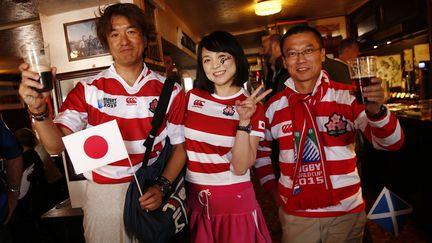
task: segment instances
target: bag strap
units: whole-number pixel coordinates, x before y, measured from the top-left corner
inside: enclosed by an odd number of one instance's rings
[[[164,119],[165,115],[173,88],[174,84],[179,78],[178,73],[175,72],[167,77],[164,83],[159,99],[154,115],[152,119],[152,128],[150,131],[148,136],[143,144],[146,148],[143,161],[143,166],[147,166],[150,154],[153,146],[157,131],[160,127]]]

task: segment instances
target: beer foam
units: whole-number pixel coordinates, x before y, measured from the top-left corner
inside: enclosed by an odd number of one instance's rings
[[[30,71],[41,73],[44,72],[51,72],[51,68],[49,66],[39,65],[33,65],[30,67]]]
[[[362,74],[360,75],[356,75],[351,78],[351,79],[355,79],[368,78],[376,78],[377,76],[376,74],[372,74],[368,75],[366,74]]]

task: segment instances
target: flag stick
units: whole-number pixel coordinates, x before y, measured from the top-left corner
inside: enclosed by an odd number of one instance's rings
[[[139,182],[136,175],[135,171],[129,157],[128,156],[128,160],[132,170],[135,181],[139,190],[141,197],[143,194],[142,190],[139,184]]]

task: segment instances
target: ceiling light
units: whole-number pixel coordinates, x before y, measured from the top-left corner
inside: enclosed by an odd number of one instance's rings
[[[255,14],[261,16],[265,16],[275,14],[281,11],[282,8],[280,0],[266,0],[256,3],[255,8]]]

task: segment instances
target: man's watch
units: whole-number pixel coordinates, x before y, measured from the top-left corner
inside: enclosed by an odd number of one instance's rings
[[[251,132],[251,124],[250,124],[246,126],[242,126],[238,125],[237,124],[236,129],[240,131],[244,131],[248,133],[249,135]]]
[[[375,114],[371,115],[366,109],[366,113],[368,113],[369,117],[373,118],[374,119],[379,119],[383,117],[384,117],[384,116],[387,112],[387,108],[383,105],[382,104],[379,108],[379,111]]]
[[[165,177],[161,175],[156,178],[155,184],[159,186],[162,193],[164,197],[170,193],[171,191],[172,185],[170,181]]]

